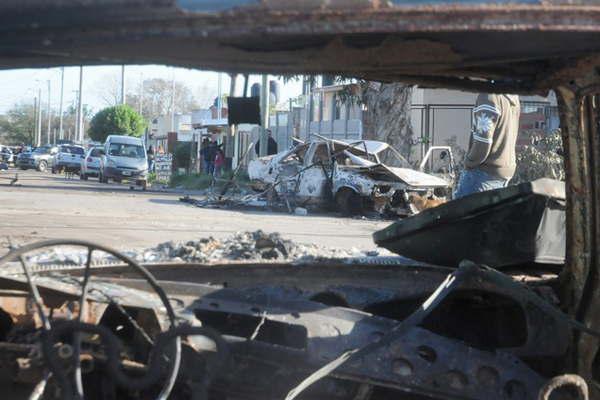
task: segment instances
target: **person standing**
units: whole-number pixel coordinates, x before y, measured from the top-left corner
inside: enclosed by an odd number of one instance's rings
[[[465,160],[465,169],[461,174],[453,198],[460,198],[469,194],[479,192],[506,187],[516,171],[516,142],[519,128],[520,104],[518,96],[503,94],[479,94],[473,113],[473,125],[469,148]]]
[[[206,173],[208,173],[209,168],[210,164],[208,157],[208,152],[209,140],[206,138],[204,138],[201,145],[200,154],[202,161],[202,170]]]
[[[217,142],[213,137],[207,147],[207,149],[206,156],[208,161],[207,168],[207,174],[212,175],[214,175],[215,167],[215,159],[217,154],[218,146]]]
[[[219,178],[222,172],[222,169],[224,165],[225,161],[225,156],[223,150],[219,147],[216,152],[216,154],[214,164],[214,178]]]
[[[277,153],[278,147],[277,143],[273,137],[272,136],[272,131],[268,129],[266,131],[268,136],[267,151],[267,155],[273,155]],[[260,139],[256,142],[255,147],[255,151],[257,156],[260,156],[260,145],[261,141]]]
[[[154,150],[152,145],[150,145],[147,150],[148,169],[150,173],[154,172]]]

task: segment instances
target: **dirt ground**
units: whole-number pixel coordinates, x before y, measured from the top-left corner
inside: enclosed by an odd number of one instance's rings
[[[302,243],[313,243],[323,246],[366,250],[375,249],[371,236],[373,232],[388,225],[391,221],[378,221],[343,218],[331,215],[315,215],[301,216],[264,212],[203,209],[184,204],[178,200],[184,193],[168,193],[150,190],[146,192],[129,190],[127,185],[101,184],[93,178],[86,182],[78,178],[68,179],[61,175],[11,169],[7,171],[0,171],[0,254],[5,254],[9,236],[14,243],[22,244],[50,238],[75,238],[91,240],[120,249],[146,248],[168,240],[180,241],[210,236],[218,238],[227,237],[238,231],[253,231],[259,229],[269,232],[279,232],[286,238]],[[20,176],[16,186],[9,186],[10,181],[16,173]]]

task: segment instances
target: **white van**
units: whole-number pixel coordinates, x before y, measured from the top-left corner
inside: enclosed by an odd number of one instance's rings
[[[115,182],[119,183],[125,180],[129,182],[130,188],[140,186],[145,190],[147,186],[148,163],[146,151],[142,140],[136,137],[117,135],[109,135],[106,140],[104,146],[104,155],[102,155],[100,163],[99,180],[103,183],[108,183],[110,178]]]

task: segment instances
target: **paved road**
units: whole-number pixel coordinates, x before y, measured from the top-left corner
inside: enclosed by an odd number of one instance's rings
[[[264,212],[203,209],[180,203],[178,199],[182,194],[172,193],[130,191],[127,186],[100,184],[97,180],[81,181],[77,177],[68,180],[64,177],[35,171],[18,171],[20,186],[8,186],[9,178],[13,178],[16,170],[0,171],[0,254],[5,254],[8,234],[15,243],[26,243],[49,238],[84,238],[121,249],[146,247],[170,240],[178,241],[210,236],[219,238],[229,236],[235,232],[261,229],[267,232],[280,232],[287,238],[304,243],[313,243],[333,247],[375,249],[371,236],[372,232],[389,224],[389,222],[342,218],[331,216],[300,216]]]

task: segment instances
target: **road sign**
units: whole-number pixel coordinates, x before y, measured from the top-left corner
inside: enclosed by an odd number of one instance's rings
[[[164,182],[169,182],[172,174],[172,154],[164,154],[160,155],[156,155],[155,158],[154,164],[156,176],[157,181]]]

